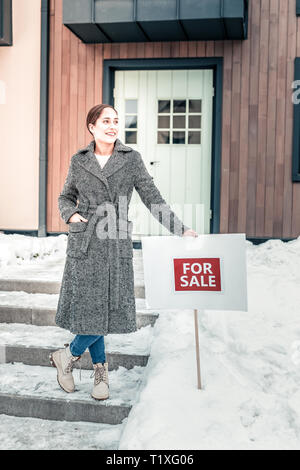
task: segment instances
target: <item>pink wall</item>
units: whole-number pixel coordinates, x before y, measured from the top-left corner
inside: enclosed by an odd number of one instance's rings
[[[13,0],[13,46],[0,47],[0,201],[0,229],[37,230],[38,226],[39,141],[40,69],[40,21],[41,0]]]

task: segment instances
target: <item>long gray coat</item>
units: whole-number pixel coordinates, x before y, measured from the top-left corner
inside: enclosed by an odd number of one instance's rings
[[[151,212],[171,233],[181,236],[188,227],[181,222],[162,197],[146,168],[140,153],[125,145],[117,138],[113,153],[102,170],[94,153],[95,141],[91,141],[89,145],[72,156],[66,181],[58,199],[58,205],[61,217],[69,226],[66,257],[56,316],[56,324],[76,334],[100,335],[129,333],[137,330],[134,288],[132,233],[132,222],[128,220],[128,208],[134,187],[137,190],[143,202]],[[69,218],[77,212],[89,221],[87,222],[69,222]],[[163,211],[154,213],[152,204],[160,204]],[[110,232],[105,236],[100,233],[104,225]],[[171,218],[169,224],[166,214]]]

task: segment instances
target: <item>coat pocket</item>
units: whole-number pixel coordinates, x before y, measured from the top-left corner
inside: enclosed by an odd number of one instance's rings
[[[73,222],[69,223],[69,230],[67,247],[66,254],[74,258],[83,259],[87,258],[88,254],[83,252],[80,250],[88,223],[80,221],[81,222]]]
[[[86,230],[87,226],[88,223],[86,222],[80,221],[78,222],[70,222],[69,225],[69,232],[84,232]]]

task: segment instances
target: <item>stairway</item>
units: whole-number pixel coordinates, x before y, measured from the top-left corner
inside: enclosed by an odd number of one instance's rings
[[[89,353],[85,352],[81,360],[81,371],[77,370],[73,371],[76,387],[75,393],[66,394],[57,383],[57,370],[50,365],[49,354],[73,339],[73,334],[56,326],[54,322],[60,284],[59,280],[49,274],[49,282],[39,269],[37,273],[20,269],[13,278],[9,272],[0,281],[0,414],[7,416],[37,418],[47,420],[88,423],[98,423],[102,425],[123,425],[134,403],[138,401],[140,391],[143,384],[143,374],[148,361],[153,332],[153,327],[158,316],[156,312],[146,309],[144,295],[143,272],[141,250],[134,250],[134,265],[137,321],[138,331],[133,333],[122,335],[109,335],[105,336],[106,355],[109,368],[110,398],[104,401],[96,401],[90,396],[94,382],[90,376],[93,369]],[[80,365],[75,363],[75,369],[79,369]],[[62,275],[63,264],[59,273]]]

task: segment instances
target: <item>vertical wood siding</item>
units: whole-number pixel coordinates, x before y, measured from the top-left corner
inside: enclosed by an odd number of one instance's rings
[[[250,0],[248,40],[242,41],[185,41],[141,43],[84,44],[62,24],[62,0],[51,0],[50,11],[50,63],[49,112],[47,228],[49,232],[66,231],[67,227],[61,220],[58,212],[57,199],[64,182],[72,153],[90,142],[91,137],[85,126],[86,114],[93,105],[102,102],[102,87],[103,59],[203,57],[224,57],[223,82],[222,149],[221,178],[220,233],[244,232],[250,237],[296,237],[300,235],[300,184],[291,181],[293,105],[292,101],[294,69],[294,58],[300,55],[300,20],[296,16],[296,0]]]

